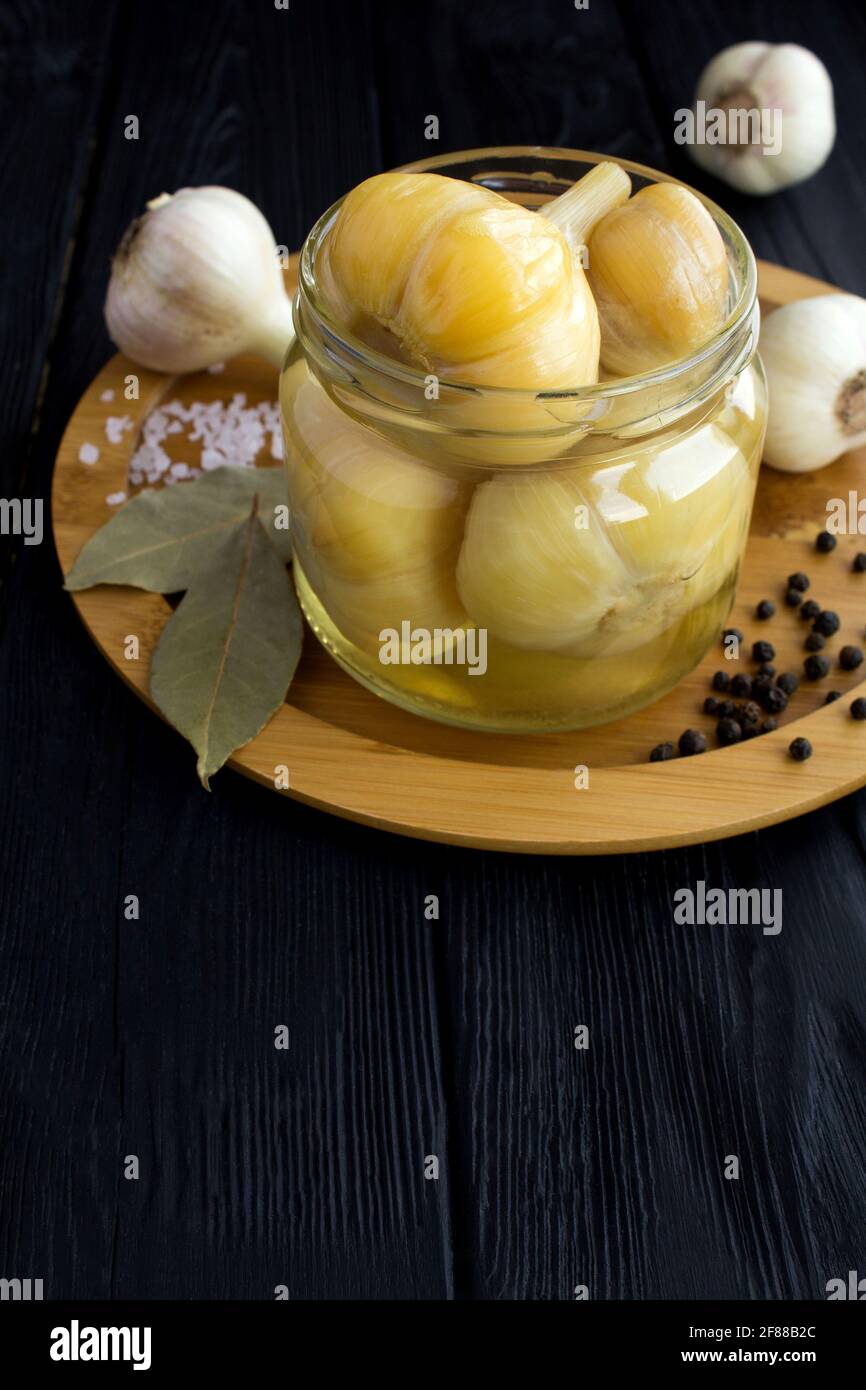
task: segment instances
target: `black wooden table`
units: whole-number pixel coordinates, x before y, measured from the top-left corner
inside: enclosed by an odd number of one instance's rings
[[[223,772],[210,796],[196,785],[191,751],[119,683],[88,639],[63,591],[51,539],[19,550],[4,569],[0,683],[0,1276],[43,1278],[46,1297],[271,1299],[280,1284],[295,1298],[570,1299],[582,1284],[593,1299],[822,1297],[827,1279],[866,1267],[863,1178],[866,1161],[866,799],[859,795],[797,822],[704,848],[623,859],[560,861],[473,853],[389,837],[318,814]],[[58,439],[79,396],[111,350],[100,316],[110,255],[125,225],[156,192],[207,182],[235,186],[260,204],[281,242],[296,247],[318,212],[365,175],[430,153],[424,118],[439,116],[441,150],[514,142],[597,148],[672,170],[721,199],[763,255],[866,295],[866,17],[860,4],[593,1],[580,12],[568,0],[423,3],[227,0],[194,3],[4,0],[0,9],[0,418],[3,496],[47,497]],[[705,178],[673,141],[673,110],[688,103],[700,68],[723,45],[751,37],[804,42],[826,61],[836,85],[840,137],[828,166],[811,182],[769,200],[747,200]],[[784,889],[784,930],[675,926],[672,893],[702,878],[711,885]],[[140,921],[124,920],[123,898],[139,895]],[[439,895],[439,921],[424,920],[426,895]],[[289,1051],[273,1048],[276,1025],[290,1027]],[[574,1049],[577,1025],[589,1026],[590,1049]],[[723,1177],[730,1154],[740,1157],[740,1180]],[[123,138],[129,114],[139,117],[139,140]],[[124,1178],[125,1156],[135,1154],[140,1178]]]

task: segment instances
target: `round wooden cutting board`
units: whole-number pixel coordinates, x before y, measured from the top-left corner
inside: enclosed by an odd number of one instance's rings
[[[866,618],[866,574],[852,574],[850,561],[866,539],[843,536],[830,556],[815,553],[814,536],[825,524],[828,499],[849,497],[866,473],[866,448],[815,474],[794,475],[762,470],[741,581],[730,622],[743,630],[749,642],[760,636],[774,642],[777,670],[802,671],[806,625],[782,601],[785,575],[804,569],[813,579],[809,595],[841,614],[842,630],[826,647],[834,666],[826,680],[800,685],[777,731],[730,748],[714,748],[713,720],[700,709],[722,654],[714,649],[691,675],[658,703],[624,720],[591,730],[537,736],[484,734],[446,727],[403,712],[368,692],[340,670],[308,632],[301,664],[286,702],[265,729],[228,764],[274,791],[275,767],[289,766],[289,796],[347,818],[407,835],[468,846],[551,854],[615,853],[674,846],[725,837],[802,814],[866,784],[866,722],[853,721],[849,708],[853,694],[866,694],[866,686],[836,666],[835,655],[844,643],[862,643]],[[244,392],[249,403],[276,398],[275,372],[259,359],[237,358],[219,374],[173,377],[150,373],[115,355],[85,392],[70,422],[58,453],[52,496],[54,539],[66,574],[87,538],[113,514],[106,497],[126,490],[128,461],[144,417],[161,400],[208,401]],[[71,595],[86,628],[115,670],[147,704],[149,659],[171,610],[164,598],[131,588],[103,586]],[[834,286],[761,262],[760,293],[763,309],[832,291]],[[656,742],[675,739],[688,726],[706,731],[712,752],[652,765],[646,759]],[[118,445],[105,442],[105,420],[120,413],[134,422]],[[797,735],[808,736],[815,753],[808,763],[796,764],[786,750]],[[755,623],[754,605],[767,596],[778,604],[771,622]],[[124,377],[132,371],[140,378],[140,399],[123,400]],[[141,660],[124,659],[124,638],[139,635]],[[84,443],[95,443],[101,452],[95,465],[78,460]],[[576,790],[575,768],[588,768],[588,785]],[[829,689],[841,690],[844,698],[824,706]],[[190,779],[195,777],[193,751],[188,749]],[[113,390],[112,404],[100,397]]]

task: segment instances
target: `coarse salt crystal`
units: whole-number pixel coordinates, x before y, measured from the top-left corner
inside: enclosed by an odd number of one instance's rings
[[[279,405],[274,401],[263,401],[249,406],[246,393],[238,392],[228,401],[191,402],[187,405],[178,400],[170,401],[150,412],[142,427],[140,441],[130,460],[129,479],[131,485],[136,485],[146,478],[149,483],[166,482],[170,478],[192,478],[227,464],[254,468],[258,455],[267,447],[271,458],[279,460],[283,457]],[[179,472],[163,444],[170,435],[183,436],[185,444],[200,444],[199,457],[186,466],[186,472]]]
[[[108,388],[100,393],[100,400],[104,402],[109,402],[113,401],[115,394],[113,389]]]
[[[105,431],[108,441],[112,444],[120,444],[124,433],[133,428],[133,421],[128,415],[119,417],[111,416],[107,417],[105,424]]]
[[[84,464],[91,465],[98,462],[100,454],[99,449],[91,443],[84,443],[80,446],[78,457],[80,462]]]
[[[126,501],[128,495],[123,491],[119,491],[106,496],[106,503],[110,506],[114,507],[119,505]]]

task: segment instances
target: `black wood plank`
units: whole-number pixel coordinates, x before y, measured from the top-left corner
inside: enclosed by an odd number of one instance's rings
[[[862,1166],[864,1047],[863,796],[805,820],[723,845],[621,861],[544,862],[442,851],[450,891],[439,938],[451,1019],[445,1080],[454,1113],[451,1154],[455,1182],[456,1288],[460,1297],[570,1299],[583,1284],[592,1298],[781,1298],[822,1296],[826,1280],[856,1266],[866,1233],[859,1194]],[[514,142],[560,143],[612,151],[676,171],[697,184],[696,166],[676,167],[672,111],[689,101],[699,69],[718,47],[769,28],[741,26],[741,7],[662,5],[627,7],[593,4],[583,13],[553,5],[416,8],[410,25],[382,24],[390,67],[382,140],[391,164],[437,149],[423,138],[424,115],[440,116],[440,148]],[[675,926],[673,892],[700,879],[716,887],[784,887],[784,927],[778,938],[747,928]],[[717,184],[712,191],[754,232],[759,252],[785,260],[780,241],[807,189],[744,210]],[[841,111],[860,80],[842,24],[832,42]],[[848,230],[842,280],[858,245],[841,188],[831,180],[822,215]],[[833,163],[844,168],[857,158],[863,120],[843,126]],[[590,1050],[574,1049],[574,1028],[589,1026]],[[741,1179],[724,1179],[725,1157],[739,1156]],[[827,261],[802,267],[827,274]]]
[[[49,543],[23,551],[13,585],[12,615],[0,653],[0,828],[4,1078],[0,1175],[3,1270],[45,1278],[46,1296],[271,1298],[282,1283],[293,1297],[442,1297],[450,1293],[449,1192],[434,969],[423,897],[438,888],[384,838],[357,834],[223,773],[210,796],[196,786],[191,751],[121,687],[90,644],[62,590]],[[34,486],[47,490],[58,438],[75,401],[110,349],[100,321],[109,257],[126,223],[155,192],[187,183],[224,182],[256,198],[281,240],[292,245],[327,202],[380,164],[366,8],[234,4],[124,6],[124,28],[112,50],[113,87],[96,135],[92,182],[79,234],[31,471]],[[424,1158],[434,1153],[443,1161],[440,1181],[424,1181]],[[40,263],[18,257],[22,282],[38,279]],[[140,140],[123,139],[127,114],[140,118]],[[274,1050],[274,1028],[289,1027],[290,1050]],[[127,1154],[141,1162],[138,1181],[122,1176]],[[140,898],[140,920],[123,918],[129,894]]]
[[[107,76],[107,51],[115,19],[113,4],[80,3],[73,11],[61,0],[47,0],[40,4],[7,2],[0,10],[0,204],[4,210],[0,225],[0,491],[4,497],[18,496],[23,481],[50,337],[60,308],[64,278],[84,190],[96,114]]]
[[[808,0],[745,0],[735,6],[684,5],[674,0],[659,0],[650,7],[639,0],[619,0],[625,26],[665,145],[665,166],[718,201],[741,224],[758,255],[829,280],[852,293],[866,294],[866,262],[858,229],[866,223],[866,129],[862,109],[863,74],[866,69],[866,11],[856,0],[837,0],[825,11]],[[751,198],[704,173],[674,141],[674,111],[690,105],[701,70],[722,48],[759,37],[764,41],[798,43],[814,51],[826,65],[834,84],[838,137],[827,164],[809,181],[766,198]]]

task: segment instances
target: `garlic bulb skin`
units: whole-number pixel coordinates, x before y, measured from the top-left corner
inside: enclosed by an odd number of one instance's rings
[[[720,52],[706,67],[698,81],[694,102],[705,102],[707,111],[752,110],[783,113],[773,134],[781,145],[776,153],[760,144],[689,143],[690,155],[701,167],[740,191],[764,196],[809,178],[824,164],[833,147],[836,130],[832,82],[825,66],[815,54],[800,45],[751,41],[735,45]]]
[[[249,199],[229,188],[205,186],[162,195],[148,204],[148,211],[129,227],[114,258],[105,306],[106,325],[115,344],[138,364],[161,372],[197,371],[242,352],[258,353],[279,366],[293,337],[291,304],[285,291],[274,238],[267,221]]]
[[[760,352],[769,384],[769,418],[763,460],[775,469],[788,472],[807,472],[825,467],[849,450],[866,444],[866,300],[853,295],[831,294],[792,303],[775,310],[761,325]]]

